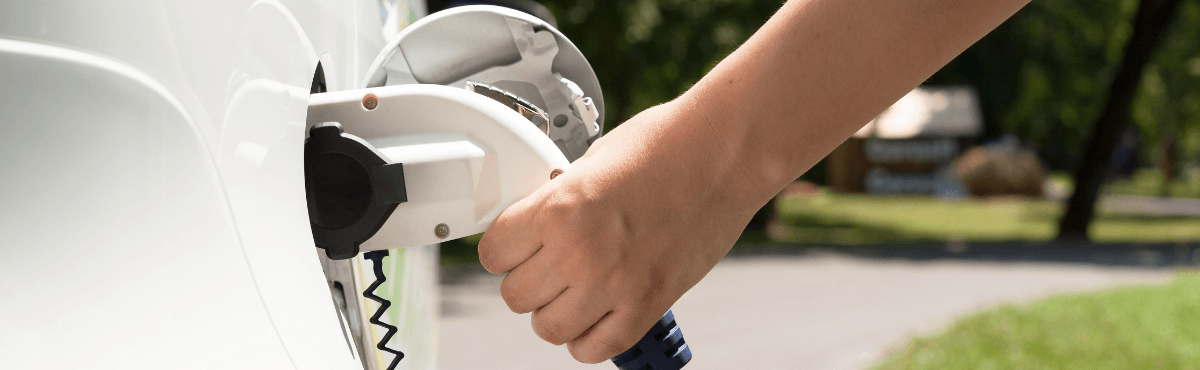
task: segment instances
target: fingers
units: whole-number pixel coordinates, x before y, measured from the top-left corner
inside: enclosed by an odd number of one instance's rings
[[[659,317],[627,309],[625,310],[615,310],[607,314],[596,323],[584,334],[567,343],[568,350],[576,360],[584,363],[595,364],[609,359],[621,353],[635,345],[657,321]]]
[[[523,314],[539,309],[559,296],[568,286],[567,279],[554,268],[558,260],[550,251],[543,249],[529,259],[512,270],[503,280],[500,287],[501,295],[507,305],[514,313]]]
[[[586,289],[578,287],[569,287],[550,303],[541,308],[534,311],[531,320],[534,331],[540,338],[554,345],[561,345],[575,339],[609,312],[611,306],[604,303],[608,301],[597,296],[594,291],[589,293]]]
[[[495,274],[507,273],[532,256],[541,248],[540,227],[535,227],[536,203],[532,196],[521,200],[511,206],[501,213],[485,232],[478,245],[479,258],[482,265],[488,271]]]

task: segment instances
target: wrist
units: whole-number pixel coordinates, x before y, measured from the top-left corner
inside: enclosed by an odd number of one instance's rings
[[[673,102],[680,105],[680,109],[698,117],[702,131],[706,132],[705,146],[711,150],[718,164],[714,168],[713,178],[720,178],[729,192],[735,192],[739,203],[752,214],[811,166],[798,166],[794,153],[784,135],[753,121],[754,113],[746,110],[752,108],[745,104],[730,103],[737,99],[727,99],[722,96],[706,93],[705,89],[697,88],[689,91]]]
[[[682,98],[647,109],[636,115],[595,143],[587,155],[575,163],[573,172],[589,174],[578,190],[583,196],[614,203],[613,209],[620,211],[631,226],[653,224],[664,220],[647,218],[674,217],[685,214],[700,214],[716,212],[745,214],[747,221],[765,200],[747,190],[755,183],[739,165],[735,150],[743,140],[720,137],[719,132],[713,130],[704,112]]]

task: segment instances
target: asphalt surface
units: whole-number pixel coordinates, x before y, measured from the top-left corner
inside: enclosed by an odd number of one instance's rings
[[[1200,253],[1191,246],[1032,246],[998,245],[974,246],[935,245],[911,248],[822,249],[818,248],[760,248],[753,253],[729,256],[677,303],[673,310],[696,357],[685,369],[865,369],[892,351],[899,350],[910,336],[935,333],[962,315],[1001,304],[1026,302],[1057,293],[1091,291],[1122,285],[1166,283],[1177,266],[1191,263]],[[449,274],[444,284],[439,357],[440,369],[615,369],[611,364],[585,365],[573,361],[565,349],[542,342],[530,329],[529,316],[510,313],[499,295],[500,276],[460,271]]]
[[[1122,195],[1110,195],[1103,198],[1100,205],[1104,210],[1137,214],[1161,216],[1200,217],[1200,199],[1156,197]]]

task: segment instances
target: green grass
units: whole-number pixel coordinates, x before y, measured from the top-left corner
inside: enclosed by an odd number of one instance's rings
[[[1161,173],[1156,169],[1139,169],[1128,179],[1116,181],[1107,187],[1110,194],[1119,194],[1153,196],[1166,196],[1177,197],[1200,198],[1200,182],[1196,180],[1200,175],[1196,170],[1190,169],[1180,174],[1185,179],[1178,179],[1164,185]]]
[[[941,334],[915,338],[908,345],[884,359],[875,369],[1192,369],[1200,368],[1200,276],[1195,273],[1178,274],[1171,285],[1124,288],[1097,293],[1058,296],[1022,306],[1007,305],[970,315],[958,320]]]
[[[959,240],[964,241],[1049,241],[1055,236],[1057,222],[1063,208],[1060,202],[1014,198],[966,199],[950,202],[926,196],[887,196],[852,194],[835,194],[827,192],[787,198],[778,202],[777,209],[786,231],[779,241],[810,244],[852,245],[856,244]],[[1092,235],[1095,242],[1125,242],[1144,243],[1200,241],[1200,218],[1147,216],[1112,213],[1101,213],[1093,225]]]
[[[1050,241],[1055,235],[1062,206],[1060,202],[1014,198],[968,199],[950,202],[927,196],[886,196],[855,194],[836,194],[825,192],[783,199],[777,203],[777,209],[784,226],[784,233],[774,240],[762,232],[746,231],[737,244],[760,244],[776,242],[827,245],[848,245],[954,241],[977,242]],[[1200,241],[1200,218],[1145,216],[1102,212],[1095,222],[1092,235],[1095,242],[1166,243]],[[441,254],[443,266],[477,263],[478,257],[476,249],[480,234],[444,243]]]
[[[1179,177],[1165,185],[1160,170],[1153,168],[1144,168],[1136,170],[1129,179],[1118,179],[1105,186],[1103,193],[1117,195],[1133,195],[1159,197],[1163,196],[1185,198],[1200,198],[1200,168],[1188,167],[1176,175]],[[1060,171],[1049,174],[1049,181],[1062,188],[1068,195],[1074,184],[1074,174]]]

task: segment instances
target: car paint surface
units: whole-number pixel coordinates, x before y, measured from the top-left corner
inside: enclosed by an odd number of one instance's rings
[[[0,283],[0,368],[235,368],[358,369],[362,367],[337,314],[311,238],[304,197],[302,157],[307,101],[316,66],[321,63],[329,91],[353,89],[387,38],[424,13],[422,5],[403,1],[305,1],[0,1],[0,124],[7,132],[0,139]],[[380,290],[395,303],[385,319],[403,328],[391,345],[407,352],[400,369],[428,369],[436,367],[436,246],[397,251],[386,265],[392,278]]]

